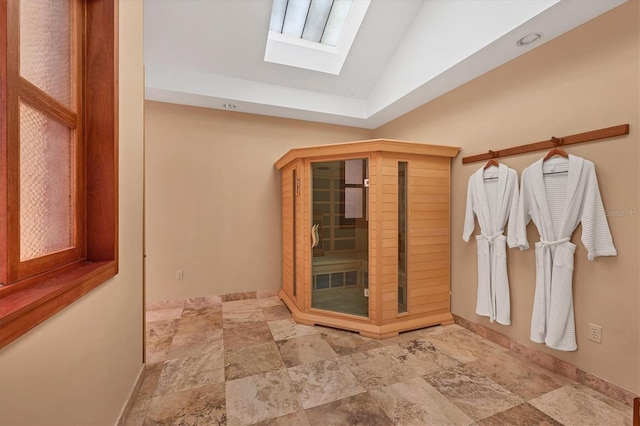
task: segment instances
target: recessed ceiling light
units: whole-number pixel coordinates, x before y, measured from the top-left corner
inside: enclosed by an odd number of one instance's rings
[[[517,45],[520,46],[528,46],[536,42],[541,38],[542,38],[542,34],[540,33],[533,33],[523,37],[517,41]]]
[[[227,103],[226,103],[222,105],[223,107],[224,108],[228,110],[236,110],[236,105]]]

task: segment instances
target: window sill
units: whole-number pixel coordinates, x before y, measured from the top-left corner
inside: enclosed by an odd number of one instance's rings
[[[108,261],[94,262],[76,264],[73,268],[56,274],[36,284],[28,283],[18,283],[0,288],[0,349],[13,341],[115,275],[117,271],[117,263],[113,260]]]

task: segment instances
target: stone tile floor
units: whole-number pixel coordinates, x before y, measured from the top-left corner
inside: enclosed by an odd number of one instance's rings
[[[273,293],[264,293],[263,297],[225,301],[219,297],[207,297],[169,303],[147,312],[147,372],[125,425],[133,425],[324,425],[632,425],[631,408],[578,383],[531,363],[520,356],[457,325],[433,327],[405,333],[391,339],[377,340],[362,337],[357,334],[319,326],[311,327],[294,323],[287,309]]]

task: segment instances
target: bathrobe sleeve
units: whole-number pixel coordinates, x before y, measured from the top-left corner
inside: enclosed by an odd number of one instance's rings
[[[531,220],[530,209],[530,195],[528,187],[528,183],[526,178],[527,170],[525,169],[522,174],[521,181],[521,186],[517,204],[516,225],[516,246],[523,250],[529,249],[529,243],[528,243],[526,227]]]
[[[586,169],[586,185],[581,218],[582,228],[582,241],[588,252],[588,259],[592,261],[595,257],[602,256],[616,256],[617,252],[613,243],[602,200],[593,163],[588,162]]]
[[[468,183],[465,217],[464,221],[463,238],[464,242],[469,242],[469,239],[475,227],[474,215],[473,206],[473,174]]]
[[[517,174],[514,170],[509,170],[510,178],[513,177],[513,183],[511,184],[512,192],[510,202],[510,210],[508,218],[507,231],[507,241],[509,248],[513,248],[518,246],[517,239],[517,219],[519,204],[519,190]]]

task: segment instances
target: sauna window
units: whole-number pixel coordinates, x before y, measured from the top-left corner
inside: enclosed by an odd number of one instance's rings
[[[403,313],[407,312],[407,220],[407,176],[408,162],[398,162],[398,297],[398,313]]]
[[[297,203],[297,197],[300,183],[299,183],[297,175],[297,169],[293,169],[292,174],[292,201],[292,238],[293,256],[291,257],[292,263],[292,283],[293,287],[292,292],[294,297],[298,296],[297,295],[297,265],[296,258],[297,250],[296,243],[297,229],[296,231],[297,223],[297,211],[296,207]]]

